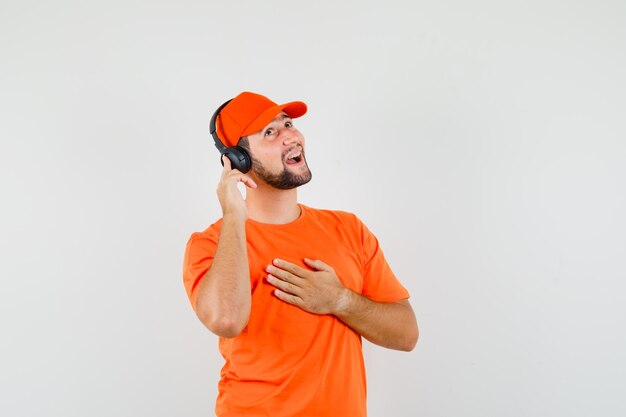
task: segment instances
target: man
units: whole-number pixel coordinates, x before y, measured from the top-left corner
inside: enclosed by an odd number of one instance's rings
[[[396,278],[386,261],[375,237],[355,215],[346,212],[314,209],[297,203],[297,187],[310,181],[311,175],[305,156],[305,139],[293,123],[293,119],[304,115],[308,109],[302,101],[279,105],[259,94],[243,92],[218,111],[216,135],[229,149],[238,145],[251,157],[251,169],[247,174],[233,168],[227,152],[222,151],[223,171],[217,189],[223,217],[204,231],[191,234],[186,248],[183,271],[184,284],[194,310],[204,325],[219,337],[219,349],[226,361],[221,373],[216,410],[217,416],[366,416],[366,385],[361,336],[378,345],[396,350],[411,351],[418,340],[418,329],[407,291]],[[239,181],[247,186],[245,201],[237,187]]]

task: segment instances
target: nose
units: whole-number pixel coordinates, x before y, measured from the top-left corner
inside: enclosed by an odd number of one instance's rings
[[[291,145],[298,142],[298,137],[297,133],[293,130],[289,129],[284,129],[281,133],[284,145]]]

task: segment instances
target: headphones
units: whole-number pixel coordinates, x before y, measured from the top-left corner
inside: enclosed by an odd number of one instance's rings
[[[246,150],[239,146],[227,147],[225,146],[216,133],[216,119],[220,112],[232,99],[231,99],[220,106],[215,112],[211,118],[209,127],[211,136],[214,138],[215,145],[220,152],[220,161],[223,167],[224,164],[222,158],[225,154],[231,163],[231,167],[238,170],[243,173],[247,172],[251,169],[252,161],[250,156]]]

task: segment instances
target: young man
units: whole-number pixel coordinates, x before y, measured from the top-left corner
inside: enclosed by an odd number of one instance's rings
[[[361,336],[378,345],[396,350],[411,351],[418,340],[418,329],[414,313],[408,301],[409,294],[396,278],[387,263],[375,237],[355,215],[346,212],[314,209],[297,203],[297,187],[311,180],[311,172],[306,162],[304,137],[293,124],[293,119],[305,115],[307,108],[303,101],[279,105],[259,94],[243,92],[222,108],[216,120],[218,138],[228,147],[239,145],[252,159],[251,171],[245,173],[231,167],[231,159],[222,155],[223,171],[216,191],[224,216],[204,231],[191,234],[186,248],[183,270],[185,288],[195,312],[204,325],[219,337],[219,349],[226,362],[222,370],[216,407],[216,416],[366,416],[366,380],[362,353]],[[245,201],[237,187],[240,181],[247,187]]]

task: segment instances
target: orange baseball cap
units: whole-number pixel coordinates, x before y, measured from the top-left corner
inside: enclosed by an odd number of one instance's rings
[[[282,111],[286,113],[292,118],[296,118],[304,115],[307,111],[307,105],[303,102],[299,101],[295,101],[279,105],[262,95],[250,92],[242,92],[228,103],[220,112],[216,122],[217,134],[224,144],[229,147],[236,146],[240,138],[257,132],[263,128],[273,120],[276,115]]]

